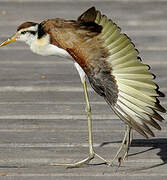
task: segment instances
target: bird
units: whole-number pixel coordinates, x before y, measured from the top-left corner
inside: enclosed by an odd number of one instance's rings
[[[154,74],[150,72],[150,65],[144,64],[139,54],[139,52],[130,38],[124,33],[122,33],[121,28],[109,18],[94,7],[90,7],[75,20],[71,20],[59,18],[48,19],[39,23],[33,22],[25,22],[18,26],[16,33],[11,37],[0,44],[0,47],[4,46],[15,41],[22,41],[29,45],[31,51],[39,55],[48,56],[52,55],[64,57],[73,60],[75,66],[79,74],[83,88],[85,100],[88,125],[88,131],[89,153],[87,157],[79,161],[72,163],[53,163],[51,164],[57,166],[61,165],[69,167],[79,167],[90,162],[94,157],[98,157],[106,164],[111,166],[117,157],[120,165],[126,158],[133,138],[133,129],[146,138],[154,137],[155,135],[152,129],[153,128],[161,130],[161,126],[157,123],[163,121],[164,119],[159,112],[166,113],[166,109],[160,104],[159,97],[164,97],[165,95],[159,91],[158,85],[154,82],[155,76]],[[87,80],[98,95],[102,96],[111,109],[125,124],[125,134],[121,144],[117,152],[112,160],[107,160],[95,152],[93,144],[93,136],[92,127],[91,108],[87,86]]]

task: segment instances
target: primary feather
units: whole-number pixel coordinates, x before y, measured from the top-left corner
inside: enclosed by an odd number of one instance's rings
[[[148,126],[148,124],[160,130],[160,127],[155,119],[162,121],[163,118],[159,115],[156,118],[155,114],[159,114],[155,111],[166,112],[166,111],[159,103],[157,99],[162,93],[158,92],[158,87],[152,80],[155,76],[148,71],[149,69],[148,65],[143,64],[138,56],[139,52],[135,49],[134,45],[128,37],[120,32],[120,28],[114,23],[104,15],[103,15],[98,11],[94,10],[96,11],[96,17],[95,22],[103,27],[102,33],[99,35],[104,41],[105,46],[109,53],[109,55],[105,60],[112,66],[111,75],[115,77],[116,82],[118,89],[118,95],[117,102],[113,105],[112,100],[107,98],[107,101],[122,120],[147,138],[148,134],[154,137],[154,134]]]

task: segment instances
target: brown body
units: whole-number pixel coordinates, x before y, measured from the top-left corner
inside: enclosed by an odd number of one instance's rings
[[[90,83],[93,88],[96,92],[102,96],[107,97],[107,99],[110,99],[111,104],[116,103],[117,97],[118,92],[116,83],[112,74],[112,68],[106,60],[109,55],[108,51],[105,47],[104,41],[101,37],[102,26],[96,24],[92,22],[92,23],[83,22],[80,20],[76,21],[68,20],[58,18],[56,19],[52,19],[45,21],[41,23],[41,31],[47,32],[51,38],[51,43],[57,46],[66,50],[82,68],[86,73]],[[112,94],[111,92],[112,89]]]

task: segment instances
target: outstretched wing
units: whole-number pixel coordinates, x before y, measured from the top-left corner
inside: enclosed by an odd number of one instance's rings
[[[142,63],[137,51],[131,41],[126,35],[121,33],[119,27],[104,15],[103,15],[93,7],[92,7],[80,16],[77,21],[58,19],[49,20],[42,23],[42,27],[51,35],[51,43],[68,51],[83,69],[87,75],[91,85],[97,93],[104,97],[113,110],[124,122],[147,138],[149,133],[152,137],[154,134],[148,125],[150,125],[160,130],[160,127],[156,120],[162,121],[163,119],[156,111],[167,112],[160,104],[157,97],[164,95],[158,91],[158,87],[152,80],[156,77],[149,72],[149,66]]]
[[[117,101],[113,106],[112,99],[106,99],[109,104],[111,104],[112,108],[117,115],[126,123],[131,127],[132,127],[145,137],[149,134],[154,137],[154,134],[148,126],[149,124],[159,130],[161,129],[156,120],[162,121],[164,119],[156,111],[167,112],[160,104],[157,98],[164,95],[158,90],[158,86],[152,81],[155,77],[153,74],[148,71],[150,69],[148,65],[142,63],[141,59],[138,55],[138,51],[135,49],[134,45],[128,37],[124,34],[122,34],[120,28],[114,23],[105,16],[98,11],[96,11],[97,15],[96,16],[95,22],[103,27],[102,33],[99,35],[102,40],[103,38],[106,47],[110,55],[105,60],[111,65],[112,69],[111,74],[115,78],[118,89],[118,96]]]

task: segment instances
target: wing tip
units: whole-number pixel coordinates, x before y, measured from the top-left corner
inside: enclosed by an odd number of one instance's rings
[[[97,13],[96,8],[93,6],[91,7],[81,14],[77,19],[77,21],[82,22],[82,21],[87,22],[91,22],[89,21],[94,22],[95,21]]]

